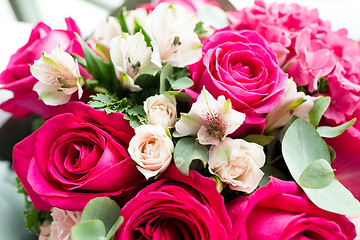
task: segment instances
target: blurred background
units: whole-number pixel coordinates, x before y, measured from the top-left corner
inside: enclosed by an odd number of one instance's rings
[[[71,16],[77,23],[85,37],[90,35],[100,19],[104,18],[117,12],[120,6],[124,4],[128,9],[132,9],[141,3],[150,2],[141,0],[32,0],[0,0],[0,30],[1,34],[0,43],[0,72],[5,69],[10,57],[16,50],[27,42],[31,29],[37,22],[42,21],[54,29],[59,28],[65,28],[64,18]],[[10,114],[4,112],[0,109],[0,240],[36,239],[36,237],[27,233],[23,226],[23,219],[22,215],[23,207],[23,200],[22,196],[16,193],[15,182],[15,177],[11,170],[10,165],[12,146],[26,136],[30,134],[31,130],[30,124],[24,124],[22,120],[11,118]],[[360,40],[360,14],[358,14],[360,9],[360,0],[279,0],[276,2],[295,2],[310,8],[318,8],[320,15],[323,19],[331,21],[334,30],[341,28],[347,28],[349,32],[349,36],[356,40]],[[218,1],[229,10],[232,7],[239,8],[253,4],[253,0],[238,0]],[[0,103],[11,97],[11,93],[4,90],[0,90]],[[271,2],[276,0],[266,0],[264,1]]]

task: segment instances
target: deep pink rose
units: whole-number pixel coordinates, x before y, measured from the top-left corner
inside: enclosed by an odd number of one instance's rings
[[[197,1],[191,0],[157,0],[152,3],[144,4],[143,4],[139,6],[145,8],[148,12],[153,10],[155,7],[161,3],[168,3],[174,5],[180,5],[184,7],[187,11],[191,13],[195,13],[199,11],[203,6],[207,4],[219,7],[220,6],[218,2],[214,1],[202,0],[195,0]]]
[[[95,110],[91,107],[80,102],[71,102],[59,107],[54,117],[46,121],[41,128],[15,146],[13,153],[13,168],[27,191],[36,209],[48,210],[53,206],[66,210],[82,210],[89,200],[96,197],[105,196],[116,196],[136,186],[136,183],[144,180],[143,176],[136,168],[136,164],[130,163],[131,159],[127,151],[128,144],[134,133],[128,121],[119,113],[107,114],[103,111]]]
[[[116,240],[141,239],[187,239],[200,240],[210,239],[214,240],[219,239],[226,239],[231,228],[231,223],[226,211],[223,197],[217,192],[215,181],[202,176],[191,169],[188,177],[179,172],[173,163],[162,176],[161,174],[161,179],[148,186],[141,191],[123,207],[121,214],[124,218],[124,222],[120,227],[115,238]]]
[[[39,59],[43,51],[49,53],[60,44],[62,48],[67,52],[82,55],[82,50],[80,45],[76,39],[74,32],[76,32],[81,35],[80,31],[74,20],[70,18],[66,18],[67,30],[53,30],[42,22],[37,24],[32,31],[28,42],[15,53],[11,57],[6,70],[3,71],[0,76],[0,83],[3,84],[2,89],[12,90],[14,97],[1,104],[0,108],[5,111],[12,113],[15,117],[24,118],[33,113],[48,117],[52,107],[46,105],[41,101],[38,100],[39,96],[33,89],[34,84],[38,81],[31,75],[29,64],[33,64],[35,60]]]
[[[254,31],[238,31],[227,29],[218,30],[203,43],[203,58],[198,62],[189,66],[189,70],[192,75],[194,83],[194,91],[198,93],[205,87],[215,98],[222,95],[231,100],[234,109],[247,115],[246,123],[257,123],[264,124],[263,114],[268,113],[279,101],[283,95],[287,79],[287,75],[280,69],[275,55],[270,49],[264,38]]]
[[[228,212],[232,220],[233,226],[230,239],[234,240],[238,239],[245,240],[249,239],[253,240],[274,239],[274,240],[307,239],[344,240],[350,239],[354,239],[356,235],[355,227],[345,216],[329,212],[321,209],[316,206],[310,201],[302,190],[295,182],[287,181],[283,181],[272,177],[271,180],[267,185],[256,190],[252,195],[239,197],[231,201],[227,206]]]

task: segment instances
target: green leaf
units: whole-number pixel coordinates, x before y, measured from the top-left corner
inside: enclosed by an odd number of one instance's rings
[[[205,168],[209,158],[209,152],[207,147],[198,143],[195,138],[189,137],[184,137],[186,138],[181,138],[177,143],[174,150],[174,161],[176,165],[180,172],[181,172],[185,175],[188,175],[191,162],[196,159],[201,160],[203,163]]]
[[[143,28],[137,21],[138,20],[134,19],[134,25],[135,23],[134,30],[134,34],[138,32],[141,32],[143,34],[145,42],[146,42],[148,47],[152,47],[151,40],[149,36]]]
[[[166,91],[162,93],[165,94],[174,95],[176,96],[176,100],[182,102],[188,102],[192,100],[193,98],[186,93],[185,92],[177,91]]]
[[[269,177],[271,176],[275,177],[279,179],[285,180],[286,178],[286,177],[282,171],[281,171],[277,168],[272,165],[268,164],[265,164],[261,169],[264,173],[264,175],[260,181],[259,186],[264,186],[270,181]]]
[[[195,33],[200,36],[205,35],[208,31],[204,29],[203,24],[204,26],[204,23],[200,21],[200,22],[197,23],[194,30]]]
[[[124,15],[124,13],[126,10],[125,6],[124,8],[123,6],[120,11],[118,19],[121,27],[122,32],[129,33],[129,30],[128,30]]]
[[[124,219],[121,215],[114,224],[106,236],[106,239],[112,239],[112,238],[115,234],[118,229],[122,223],[123,223]]]
[[[229,25],[229,21],[227,17],[226,12],[219,8],[214,6],[209,5],[205,5],[205,6],[201,8],[198,14],[199,14],[199,20],[214,27],[218,29],[221,28],[223,28]]]
[[[272,136],[262,135],[255,134],[250,134],[243,138],[245,140],[248,142],[251,142],[256,143],[262,146],[266,146],[267,145],[276,137]]]
[[[309,115],[310,123],[316,128],[318,125],[323,115],[329,106],[331,101],[330,97],[320,97],[320,98],[314,101],[314,104],[312,109],[310,110]]]
[[[349,128],[356,122],[356,118],[353,118],[352,120],[341,125],[335,127],[325,126],[321,126],[317,128],[317,130],[321,137],[329,138],[333,138],[338,136],[342,134],[345,130]]]
[[[152,87],[159,88],[159,76],[157,76],[157,73],[160,71],[156,71],[154,75],[154,73],[148,73],[142,74],[137,77],[134,82],[134,84],[139,86],[143,89]]]
[[[328,146],[329,151],[331,159],[331,163],[332,162],[334,161],[336,157],[336,153],[334,149],[330,146]]]
[[[282,142],[282,151],[284,159],[289,170],[296,182],[299,182],[299,179],[302,173],[309,164],[319,159],[324,159],[330,163],[331,159],[327,145],[317,132],[315,128],[309,123],[306,120],[299,118],[292,123],[286,132]],[[301,186],[312,202],[320,208],[328,211],[346,215],[360,216],[360,203],[354,197],[341,183],[334,179],[329,186],[319,189],[312,189]]]
[[[107,233],[108,232],[109,232],[112,227],[119,217],[121,209],[115,201],[109,198],[105,197],[99,197],[91,200],[85,207],[82,214],[81,221],[82,222],[84,221],[97,219],[101,220],[104,224]]]
[[[168,81],[167,78],[173,74],[173,68],[170,64],[166,64],[161,72],[160,77],[160,94],[166,91],[170,86]]]
[[[93,219],[95,220],[88,220],[77,224],[71,228],[71,239],[74,240],[105,240],[106,231],[103,222],[97,219]]]
[[[175,90],[178,90],[188,88],[192,86],[193,86],[194,82],[190,78],[186,77],[182,77],[182,78],[177,79],[172,83],[171,84],[171,88]]]
[[[71,54],[72,57],[76,60],[77,60],[78,63],[85,68],[87,68],[86,60],[78,55],[74,54]]]
[[[86,62],[86,70],[91,74],[93,78],[98,80],[102,86],[111,92],[118,92],[120,88],[119,82],[116,76],[114,67],[111,61],[107,63],[103,61],[100,57],[95,54],[79,35],[75,33],[76,36],[82,47],[82,48]]]
[[[329,185],[330,185],[334,178],[334,171],[328,161],[324,159],[319,159],[317,160],[312,162],[308,165],[300,176],[298,182],[301,186],[309,188],[318,189],[323,188]]]

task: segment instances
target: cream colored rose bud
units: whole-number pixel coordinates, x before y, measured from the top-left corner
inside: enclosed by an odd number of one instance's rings
[[[146,113],[149,125],[159,125],[165,128],[168,127],[172,127],[175,125],[177,113],[176,108],[176,101],[175,96],[167,94],[161,94],[163,95],[158,95],[152,96],[146,99],[144,103],[144,109]]]

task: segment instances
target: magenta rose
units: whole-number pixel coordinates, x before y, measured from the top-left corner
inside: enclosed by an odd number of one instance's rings
[[[118,240],[137,239],[187,239],[200,240],[210,239],[214,240],[219,239],[226,239],[231,228],[231,223],[225,208],[223,197],[217,191],[215,181],[202,176],[196,172],[191,170],[188,177],[179,172],[173,163],[161,176],[161,179],[148,186],[141,191],[123,207],[121,214],[124,218],[124,222],[120,227],[114,239]]]
[[[287,181],[283,181],[272,177],[271,180],[267,185],[256,190],[252,195],[239,197],[231,201],[227,206],[228,212],[232,220],[233,226],[230,239],[235,240],[235,239],[244,240],[250,239],[254,240],[261,239],[281,239],[285,240],[292,239],[314,239],[341,240],[354,239],[356,235],[355,227],[345,216],[325,211],[314,205],[307,197],[300,187],[295,182]]]
[[[80,31],[74,20],[70,18],[66,18],[67,30],[53,30],[42,22],[38,23],[32,31],[28,42],[15,53],[11,57],[6,70],[3,71],[0,76],[0,83],[3,84],[2,89],[12,90],[14,97],[1,104],[0,109],[12,113],[15,117],[24,118],[33,113],[48,117],[52,107],[47,106],[43,102],[38,100],[39,96],[33,89],[34,84],[38,81],[31,75],[29,64],[33,64],[35,60],[40,59],[42,52],[49,52],[59,45],[67,52],[82,55],[82,50],[80,45],[76,39],[74,32],[76,32],[81,35]]]
[[[271,110],[279,101],[284,93],[284,89],[287,79],[287,75],[280,69],[275,55],[270,49],[267,43],[259,34],[254,31],[238,31],[227,29],[218,30],[203,43],[203,55],[202,60],[188,67],[194,82],[193,90],[198,93],[205,87],[215,98],[222,95],[231,100],[234,109],[247,115],[246,123],[255,123],[263,125],[265,122],[263,115]]]
[[[129,124],[120,113],[107,114],[103,111],[99,111],[81,102],[71,102],[56,109],[56,115],[44,123],[42,127],[14,147],[13,154],[13,168],[29,195],[36,209],[48,210],[53,206],[66,210],[82,210],[89,200],[96,197],[105,196],[116,196],[135,187],[137,183],[145,180],[134,164],[130,163],[131,159],[127,151],[129,142],[135,133]]]

